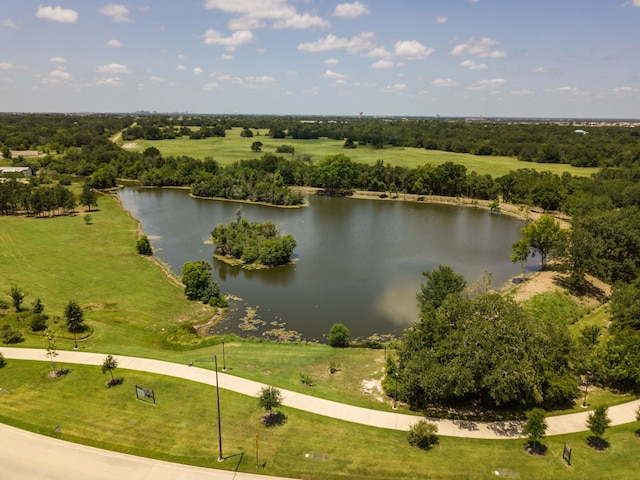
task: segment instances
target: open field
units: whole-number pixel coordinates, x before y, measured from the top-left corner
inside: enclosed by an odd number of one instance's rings
[[[152,146],[158,148],[164,156],[174,156],[185,155],[200,159],[211,157],[224,166],[244,159],[259,158],[265,153],[276,153],[276,148],[283,144],[295,146],[295,155],[310,155],[315,162],[328,155],[346,154],[354,162],[372,164],[379,160],[395,166],[404,166],[412,168],[429,163],[436,165],[450,161],[466,166],[469,172],[474,171],[481,175],[488,174],[495,178],[521,168],[528,168],[560,174],[565,171],[578,176],[588,176],[596,172],[597,168],[579,168],[568,165],[528,163],[519,161],[514,157],[481,156],[413,148],[391,147],[376,149],[370,146],[360,146],[355,149],[343,149],[343,142],[322,138],[315,140],[274,139],[265,135],[244,138],[240,137],[241,128],[235,128],[226,132],[226,137],[192,140],[187,137],[182,137],[172,140],[135,140],[136,150],[141,152]],[[256,141],[263,142],[262,153],[251,152],[251,144]]]
[[[260,423],[261,412],[256,399],[220,390],[224,463],[217,463],[218,448],[215,392],[212,387],[162,376],[117,369],[114,375],[124,377],[124,384],[110,389],[104,386],[108,375],[103,375],[98,367],[70,365],[70,373],[54,380],[48,380],[49,362],[12,361],[0,371],[0,384],[4,388],[0,400],[0,420],[9,424],[59,438],[104,448],[177,462],[248,472],[256,472],[255,459],[256,434],[259,435],[259,463],[266,465],[258,473],[308,479],[373,478],[495,478],[497,471],[518,478],[586,479],[595,478],[626,479],[635,476],[637,448],[640,440],[633,434],[638,425],[632,424],[609,429],[604,436],[611,446],[601,453],[586,446],[587,433],[550,437],[542,442],[549,448],[545,456],[531,456],[524,450],[524,440],[471,440],[440,437],[438,445],[428,452],[408,446],[406,433],[355,425],[287,408],[280,409],[288,418],[284,425],[267,428]],[[134,384],[154,389],[157,401],[155,406],[135,399]],[[571,467],[562,460],[563,442],[569,443],[573,450]]]

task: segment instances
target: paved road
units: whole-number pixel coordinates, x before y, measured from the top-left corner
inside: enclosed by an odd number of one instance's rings
[[[0,458],[2,462],[0,478],[39,479],[56,479],[79,478],[90,480],[121,478],[137,480],[194,479],[251,479],[251,475],[185,466],[91,448],[37,435],[0,425]],[[422,417],[368,409],[343,404],[281,389],[285,406],[346,421],[382,428],[406,431]],[[438,426],[438,435],[483,439],[508,439],[519,438],[522,422],[472,422],[432,419]],[[215,372],[207,369],[157,360],[123,356],[116,356],[120,368],[143,371],[177,377],[215,386]],[[588,411],[547,418],[547,436],[585,431]],[[219,372],[218,376],[221,388],[255,397],[264,384]],[[70,364],[101,365],[107,354],[69,351],[60,351],[55,361]],[[613,426],[635,421],[635,413],[640,405],[640,399],[625,404],[609,407],[608,414]],[[40,349],[0,348],[6,359],[37,360],[46,361],[45,351]],[[50,469],[50,476],[43,477],[42,472]],[[2,475],[7,472],[13,472],[9,478]]]

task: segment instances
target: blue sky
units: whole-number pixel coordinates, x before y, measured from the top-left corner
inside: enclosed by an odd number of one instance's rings
[[[333,0],[139,0],[109,2],[97,0],[1,0],[0,5],[0,111],[41,112],[131,112],[139,110],[208,113],[336,115],[483,116],[640,118],[640,0],[369,0],[340,2]]]

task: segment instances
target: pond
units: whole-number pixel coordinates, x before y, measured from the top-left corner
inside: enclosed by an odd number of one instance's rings
[[[283,209],[266,206],[193,198],[183,189],[142,189],[130,187],[121,190],[119,195],[124,207],[140,221],[154,248],[154,254],[179,276],[183,264],[188,261],[205,260],[213,264],[212,276],[224,293],[235,296],[224,322],[218,327],[221,331],[256,336],[298,331],[302,339],[323,341],[332,323],[343,323],[348,327],[353,338],[389,334],[397,335],[417,320],[416,294],[424,280],[422,273],[443,264],[449,265],[471,284],[488,271],[493,275],[492,287],[497,288],[521,273],[520,265],[510,262],[511,244],[520,238],[521,221],[502,215],[490,214],[487,210],[439,204],[334,198],[310,195],[308,206],[296,209]],[[239,208],[248,221],[273,221],[282,234],[292,234],[297,243],[292,264],[267,270],[247,270],[213,259],[214,246],[210,242],[210,233],[217,224],[234,221]]]

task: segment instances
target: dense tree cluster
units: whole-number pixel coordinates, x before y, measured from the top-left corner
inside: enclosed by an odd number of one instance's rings
[[[14,214],[21,211],[33,216],[52,215],[65,213],[73,211],[77,204],[74,194],[67,188],[59,184],[38,186],[30,183],[24,183],[14,180],[9,181],[0,182],[0,214],[5,215]]]
[[[221,224],[211,232],[213,242],[216,246],[216,253],[223,256],[227,256],[241,260],[245,263],[253,263],[270,266],[286,264],[290,261],[293,250],[296,245],[295,239],[290,235],[281,236],[273,222],[268,221],[263,223],[251,222],[239,217],[238,222],[233,222],[226,226]]]
[[[569,362],[571,339],[565,326],[529,315],[520,305],[497,294],[483,294],[471,299],[462,296],[460,277],[449,269],[441,267],[430,274],[418,297],[421,312],[420,321],[406,331],[400,343],[398,372],[403,386],[401,390],[405,400],[414,408],[424,408],[433,405],[451,405],[463,402],[477,403],[486,407],[554,405],[572,400],[577,390],[577,382]]]
[[[220,307],[226,307],[227,303],[218,286],[211,276],[211,264],[205,261],[197,261],[193,262],[186,262],[182,268],[182,282],[185,286],[185,294],[189,300],[197,300],[210,305]]]

